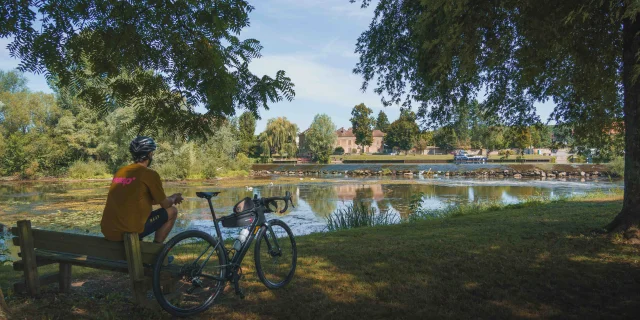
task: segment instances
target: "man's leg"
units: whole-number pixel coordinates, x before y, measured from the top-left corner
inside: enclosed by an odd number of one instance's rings
[[[172,229],[174,225],[177,218],[178,211],[176,207],[172,205],[172,207],[166,209],[168,218],[166,222],[158,229],[156,230],[155,235],[154,242],[159,243],[163,243]]]

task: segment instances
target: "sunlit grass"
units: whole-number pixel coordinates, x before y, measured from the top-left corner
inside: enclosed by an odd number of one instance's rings
[[[451,214],[447,219],[428,219],[388,226],[378,226],[297,237],[298,253],[298,267],[293,280],[285,289],[268,291],[260,282],[255,274],[252,250],[248,253],[243,264],[245,300],[238,299],[229,286],[215,307],[195,318],[252,319],[286,319],[332,318],[344,319],[433,318],[463,319],[471,318],[635,318],[640,296],[636,283],[640,277],[640,249],[615,237],[611,238],[592,232],[607,224],[621,208],[620,200],[597,199],[587,196],[561,201],[531,202],[472,214]],[[10,307],[24,318],[72,318],[82,311],[89,312],[95,318],[171,318],[164,312],[148,313],[127,301],[129,280],[126,276],[94,270],[90,273],[74,267],[74,280],[83,284],[73,288],[70,295],[57,294],[55,285],[46,288],[39,299],[28,299],[11,293],[8,299]],[[0,285],[5,290],[21,276],[8,266],[0,268]],[[56,267],[42,268],[51,271]]]

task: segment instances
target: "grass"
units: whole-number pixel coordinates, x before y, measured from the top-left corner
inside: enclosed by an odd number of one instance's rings
[[[552,202],[531,203],[492,210],[450,216],[445,219],[430,219],[394,225],[363,228],[297,237],[298,253],[298,267],[293,281],[284,289],[268,290],[257,279],[250,251],[243,267],[246,299],[237,298],[230,287],[213,308],[195,318],[200,319],[306,319],[310,318],[333,319],[423,319],[453,319],[576,318],[636,318],[640,299],[640,247],[624,243],[617,237],[608,237],[591,232],[607,224],[621,208],[620,196],[611,197],[603,194]],[[86,274],[84,269],[74,268],[75,286],[70,294],[57,294],[55,286],[47,287],[39,298],[31,299],[10,294],[7,301],[15,314],[28,319],[80,318],[97,319],[138,318],[171,319],[165,312],[141,310],[126,300],[128,292],[128,278],[100,271]],[[4,290],[21,275],[3,266],[0,270],[0,285]]]

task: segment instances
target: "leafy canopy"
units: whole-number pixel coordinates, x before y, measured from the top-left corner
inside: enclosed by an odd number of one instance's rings
[[[333,147],[337,139],[336,127],[329,116],[325,114],[317,114],[315,117],[308,131],[306,131],[304,139],[307,148],[312,154],[315,160],[321,163],[328,163],[330,156],[334,150]]]
[[[381,110],[378,115],[375,124],[375,129],[379,130],[383,132],[387,132],[387,130],[390,124],[387,115]]]
[[[259,107],[268,108],[268,103],[294,99],[293,85],[283,71],[278,71],[274,77],[254,75],[249,69],[249,63],[260,56],[262,47],[256,39],[241,40],[238,36],[241,30],[249,25],[249,14],[254,8],[245,0],[148,0],[117,1],[105,0],[67,1],[6,0],[0,8],[0,38],[12,37],[13,41],[8,46],[11,56],[21,59],[20,70],[46,74],[48,78],[62,88],[69,89],[91,103],[91,107],[105,109],[118,105],[136,106],[137,120],[143,126],[157,125],[168,126],[183,124],[175,129],[199,136],[210,131],[209,120],[235,115],[235,108],[244,108],[258,115]],[[206,109],[204,116],[194,112],[197,105]]]
[[[560,123],[573,123],[576,137],[592,144],[598,143],[597,135],[619,125],[622,114],[622,92],[621,88],[622,48],[621,19],[635,16],[640,7],[637,1],[593,1],[571,0],[564,1],[542,0],[485,1],[447,0],[422,1],[418,0],[386,0],[375,3],[375,15],[368,29],[359,37],[356,48],[360,60],[353,72],[364,76],[363,90],[375,82],[374,92],[388,96],[382,98],[383,104],[401,103],[408,107],[415,102],[419,104],[418,115],[429,119],[433,124],[448,123],[458,102],[471,101],[481,92],[486,92],[486,100],[482,106],[485,112],[497,115],[507,124],[525,125],[539,122],[533,103],[550,99],[557,105],[551,117]],[[371,4],[370,0],[352,1],[365,7]]]
[[[268,120],[266,128],[259,136],[259,138],[263,151],[263,155],[269,157],[276,154],[280,156],[294,157],[297,153],[296,138],[298,134],[298,127],[287,119],[286,117],[280,117],[274,118]]]
[[[376,120],[371,117],[373,111],[369,108],[363,103],[361,103],[353,108],[351,113],[352,117],[350,120],[352,127],[353,132],[356,138],[355,145],[368,146],[372,146],[373,141],[372,129]]]
[[[400,117],[389,126],[387,134],[385,137],[385,144],[390,147],[406,151],[412,149],[418,138],[419,133],[419,129],[416,123],[416,116],[414,112],[405,110],[401,112]]]

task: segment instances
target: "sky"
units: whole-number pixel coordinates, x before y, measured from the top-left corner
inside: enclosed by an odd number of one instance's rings
[[[348,0],[261,0],[249,2],[256,8],[250,14],[251,26],[243,30],[240,35],[241,39],[252,38],[259,40],[263,47],[261,58],[253,61],[250,65],[251,71],[260,76],[265,74],[274,77],[278,70],[284,70],[295,85],[296,97],[292,102],[284,101],[270,105],[269,110],[260,110],[261,119],[257,121],[256,134],[264,130],[268,119],[283,116],[297,124],[300,131],[306,130],[316,114],[324,113],[330,116],[337,127],[350,127],[349,121],[351,110],[357,104],[364,103],[377,115],[380,110],[384,110],[391,122],[399,117],[399,106],[383,107],[378,96],[369,88],[367,92],[361,92],[362,77],[351,72],[358,61],[358,55],[354,53],[356,41],[360,34],[366,30],[373,16],[373,8],[361,9],[358,3],[351,4]],[[11,39],[0,39],[0,70],[9,70],[18,66],[19,61],[10,57],[6,48]],[[42,75],[26,74],[32,91],[52,92]],[[555,106],[549,102],[536,105],[538,113],[544,123]]]

